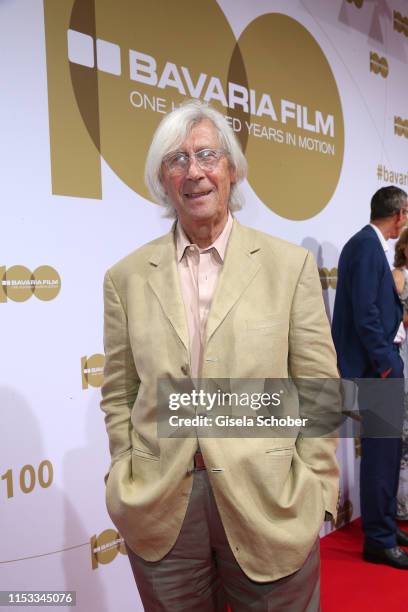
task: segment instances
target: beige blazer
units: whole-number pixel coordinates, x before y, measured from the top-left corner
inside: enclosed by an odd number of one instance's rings
[[[104,412],[112,459],[107,481],[107,505],[110,516],[129,546],[146,561],[160,560],[175,543],[185,515],[193,480],[191,470],[198,439],[186,438],[171,439],[157,438],[156,393],[158,379],[177,379],[189,376],[189,339],[176,262],[174,235],[172,231],[127,256],[108,271],[105,278],[105,342],[106,362],[101,407]],[[312,255],[302,248],[240,225],[235,219],[225,260],[209,315],[203,357],[203,378],[337,378],[336,360],[316,266]],[[335,516],[338,493],[338,466],[335,455],[336,439],[299,437],[295,438],[200,438],[199,442],[222,521],[233,553],[246,574],[255,581],[271,581],[292,573],[302,566],[319,532],[326,510]]]

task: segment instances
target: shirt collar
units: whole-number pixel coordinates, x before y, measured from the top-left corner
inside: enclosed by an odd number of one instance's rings
[[[231,214],[229,211],[227,221],[221,233],[211,245],[203,249],[199,248],[199,252],[205,252],[214,249],[218,254],[222,262],[224,261],[227,246],[233,224],[233,219]],[[176,243],[177,261],[180,262],[183,257],[187,247],[192,245],[179,222],[176,223]]]
[[[379,228],[375,225],[371,223],[370,222],[370,226],[373,228],[377,235],[379,239],[384,252],[387,252],[389,249],[387,242]]]

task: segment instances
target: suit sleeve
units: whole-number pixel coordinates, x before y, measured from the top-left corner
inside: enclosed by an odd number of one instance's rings
[[[339,469],[336,457],[337,439],[330,424],[338,425],[341,412],[341,398],[339,389],[336,356],[332,340],[329,324],[324,306],[320,281],[316,265],[312,255],[308,253],[299,277],[292,304],[289,337],[289,368],[291,376],[300,381],[299,401],[302,412],[302,402],[306,402],[306,412],[314,412],[314,423],[312,431],[316,431],[316,438],[309,435],[299,435],[296,444],[297,452],[303,461],[321,482],[326,511],[335,518],[337,514]],[[327,432],[334,437],[327,437]]]
[[[109,440],[109,444],[112,462],[111,467],[118,459],[131,452],[132,445],[131,438],[131,412],[139,389],[140,381],[135,367],[128,334],[127,316],[124,308],[109,272],[105,275],[104,286],[104,337],[105,357],[104,380],[102,387],[102,393],[101,408],[105,414],[105,422]]]
[[[384,270],[384,259],[383,255],[376,246],[367,241],[364,246],[358,253],[358,257],[354,258],[350,265],[351,287],[351,300],[356,330],[361,342],[366,350],[372,364],[379,374],[383,373],[390,369],[398,369],[399,361],[396,352],[391,349],[390,343],[386,337],[378,306],[378,297],[380,289],[380,284],[383,280]]]

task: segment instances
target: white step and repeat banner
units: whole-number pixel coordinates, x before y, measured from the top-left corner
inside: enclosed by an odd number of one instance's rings
[[[0,590],[76,590],[78,611],[118,612],[142,609],[119,534],[114,529],[105,511],[103,478],[109,463],[107,439],[98,405],[103,366],[102,313],[102,281],[105,270],[128,252],[168,230],[170,222],[162,217],[162,210],[150,202],[143,181],[143,167],[150,136],[163,115],[186,98],[197,97],[211,102],[229,118],[249,160],[249,177],[243,188],[247,206],[236,216],[243,223],[312,249],[318,263],[329,317],[335,293],[338,255],[346,239],[368,221],[370,195],[386,183],[408,188],[408,2],[404,0],[204,0],[200,2],[157,0],[0,0],[1,124],[0,353],[0,411],[1,443],[0,466]],[[341,508],[337,527],[359,514],[358,495],[359,444],[343,439],[339,452],[342,469]]]

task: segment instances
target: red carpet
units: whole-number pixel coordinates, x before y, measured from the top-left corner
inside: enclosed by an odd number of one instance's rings
[[[381,565],[364,562],[361,557],[363,537],[360,527],[360,518],[321,539],[321,593],[322,612],[408,612],[408,570],[400,570]],[[400,527],[407,530],[406,523]]]

